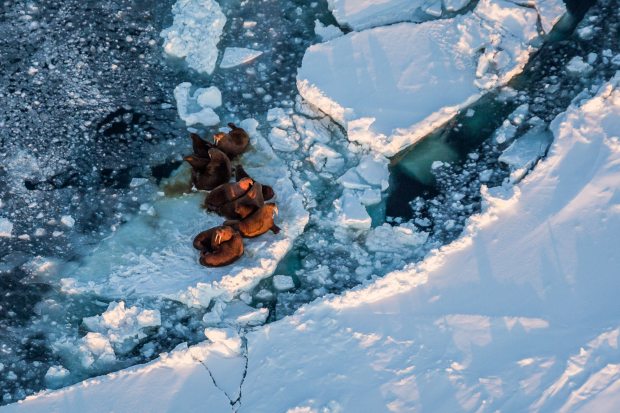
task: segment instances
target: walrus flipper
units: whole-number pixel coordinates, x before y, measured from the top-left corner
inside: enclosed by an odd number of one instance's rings
[[[281,230],[282,229],[278,227],[278,226],[274,224],[270,229],[274,234],[278,234]]]

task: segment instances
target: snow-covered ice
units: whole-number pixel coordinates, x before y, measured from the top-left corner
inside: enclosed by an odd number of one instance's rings
[[[505,1],[481,0],[472,12],[449,19],[420,23],[402,23],[351,33],[324,43],[311,46],[306,52],[297,79],[299,90],[303,97],[346,128],[349,139],[367,146],[376,152],[391,156],[410,145],[453,117],[462,108],[472,103],[488,90],[502,85],[522,70],[530,55],[539,36],[537,29],[538,14],[535,8],[525,7]],[[415,47],[400,47],[411,42],[415,38]],[[558,12],[560,16],[566,11],[562,8]],[[437,93],[441,90],[451,93]]]
[[[620,231],[620,210],[616,194],[620,189],[620,72],[592,98],[577,102],[552,122],[551,129],[555,137],[547,159],[515,187],[508,186],[482,191],[487,209],[472,218],[463,236],[430,254],[424,261],[394,272],[366,286],[304,306],[293,315],[248,333],[246,351],[231,330],[206,331],[209,342],[177,350],[151,363],[63,389],[29,397],[23,402],[3,407],[0,411],[46,412],[61,408],[65,411],[102,411],[125,405],[171,406],[186,411],[203,408],[205,402],[242,389],[239,412],[304,411],[615,411],[620,395],[618,384],[620,332],[618,317],[617,236]],[[213,368],[214,375],[204,374],[211,359],[216,366],[223,358],[234,369]],[[242,366],[247,358],[247,374]]]
[[[172,8],[174,17],[172,26],[162,31],[161,35],[164,39],[164,51],[171,56],[184,59],[189,67],[199,72],[210,74],[214,71],[218,55],[217,45],[221,36],[227,19],[216,0],[177,0]]]
[[[263,54],[263,52],[259,50],[250,49],[246,48],[234,47],[228,47],[224,50],[224,54],[219,66],[221,68],[225,69],[234,67],[243,64],[248,63],[252,61]]]
[[[315,34],[320,37],[322,41],[327,41],[343,35],[343,32],[337,27],[333,25],[324,25],[317,19],[315,22]]]

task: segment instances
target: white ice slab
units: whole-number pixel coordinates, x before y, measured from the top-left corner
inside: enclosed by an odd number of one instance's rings
[[[171,56],[184,59],[189,67],[199,72],[211,74],[215,68],[218,55],[217,45],[222,34],[226,19],[218,3],[213,0],[177,0],[172,9],[174,17],[172,26],[162,31],[160,36],[164,38],[164,51]]]
[[[264,53],[262,51],[245,48],[233,47],[227,47],[224,52],[222,60],[220,63],[220,68],[226,69],[227,68],[231,68],[239,65],[248,63],[255,59]]]
[[[537,36],[538,15],[535,9],[500,0],[480,0],[474,12],[446,20],[425,22],[420,24],[404,23],[351,33],[325,43],[314,45],[307,50],[297,77],[298,88],[303,97],[333,118],[347,129],[349,139],[371,147],[375,151],[390,156],[418,140],[440,125],[452,118],[460,109],[476,100],[487,90],[504,84],[522,69],[534,49],[532,45]],[[416,47],[401,47],[413,40]]]
[[[174,95],[177,105],[177,110],[181,119],[189,126],[200,124],[207,126],[217,125],[220,121],[219,116],[215,113],[213,109],[221,105],[221,94],[217,87],[199,88],[192,93],[192,84],[189,82],[183,82],[175,87],[174,91]]]

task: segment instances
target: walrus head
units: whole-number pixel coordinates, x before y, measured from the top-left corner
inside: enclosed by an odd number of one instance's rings
[[[226,136],[226,133],[222,132],[219,132],[215,134],[214,133],[213,138],[216,144],[225,136]]]
[[[274,217],[277,215],[278,215],[278,208],[276,204],[274,203],[268,203],[264,206],[271,209]]]
[[[238,184],[244,191],[248,191],[250,188],[254,183],[254,181],[249,177],[244,177],[246,178],[242,178],[238,183]]]
[[[218,228],[217,228],[214,235],[214,242],[212,243],[214,246],[218,246],[223,242],[225,242],[229,240],[233,237],[234,233],[234,229],[232,227],[228,226],[222,226]]]
[[[208,153],[211,160],[218,160],[226,158],[227,160],[228,156],[225,153],[220,150],[216,148],[212,148],[210,149],[209,149]]]

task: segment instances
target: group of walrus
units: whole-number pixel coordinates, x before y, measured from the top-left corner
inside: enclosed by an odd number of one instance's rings
[[[193,246],[200,251],[199,263],[210,268],[227,265],[237,260],[244,254],[243,238],[251,238],[256,237],[270,230],[277,234],[281,229],[274,224],[274,215],[278,213],[276,203],[264,203],[276,196],[271,186],[263,185],[251,179],[240,164],[235,167],[235,182],[230,182],[233,173],[232,160],[243,153],[249,145],[249,136],[246,131],[232,123],[227,123],[231,130],[227,133],[219,132],[213,136],[214,143],[206,141],[196,134],[190,134],[194,153],[184,158],[192,167],[191,177],[193,186],[197,189],[209,191],[205,198],[204,206],[207,210],[215,212],[227,219],[222,225],[201,232],[194,238]]]

